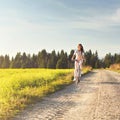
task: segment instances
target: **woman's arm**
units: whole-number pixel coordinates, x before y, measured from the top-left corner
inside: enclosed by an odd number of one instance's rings
[[[75,55],[74,53],[71,59],[73,61],[75,59]]]
[[[73,62],[76,56],[76,52],[75,50],[71,59]]]

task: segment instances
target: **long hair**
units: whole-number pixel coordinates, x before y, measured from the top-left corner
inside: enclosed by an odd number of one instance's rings
[[[82,44],[78,44],[80,47],[81,45],[81,52],[84,53],[84,49]]]

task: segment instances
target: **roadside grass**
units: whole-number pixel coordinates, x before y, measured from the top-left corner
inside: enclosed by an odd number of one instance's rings
[[[10,118],[23,109],[30,104],[41,100],[41,98],[47,95],[63,88],[67,85],[71,84],[72,82],[73,73],[73,69],[68,69],[64,70],[60,69],[52,70],[54,69],[0,69],[0,119],[5,120],[9,119]],[[91,69],[90,67],[86,67],[82,70],[84,74],[88,73]]]
[[[92,69],[92,67],[90,66],[87,66],[83,67],[83,68],[82,72],[83,70],[83,74],[85,74],[91,71]]]
[[[120,73],[120,63],[116,64],[114,64],[110,66],[109,70]]]
[[[118,73],[120,73],[120,70],[111,69],[107,69]]]

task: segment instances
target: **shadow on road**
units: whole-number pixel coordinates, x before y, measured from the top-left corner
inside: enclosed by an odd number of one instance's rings
[[[85,77],[85,78],[89,78],[97,73],[96,71],[92,71],[84,75],[83,78]],[[83,80],[84,80],[84,79]]]
[[[98,82],[101,84],[114,85],[120,85],[120,82]]]

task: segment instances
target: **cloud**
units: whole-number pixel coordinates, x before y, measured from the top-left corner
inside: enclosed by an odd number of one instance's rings
[[[120,8],[118,8],[114,14],[113,14],[111,18],[113,21],[114,22],[118,24],[120,24]]]
[[[90,17],[83,16],[78,18],[78,16],[76,20],[72,20],[69,22],[68,23],[73,27],[71,28],[81,29],[96,30],[101,31],[105,30],[107,31],[111,29],[112,30],[113,28],[111,27],[117,26],[115,25],[120,26],[120,8],[119,8],[117,9],[116,9],[114,13],[112,13],[109,15],[105,14],[107,15],[96,15],[95,13],[95,15],[91,17],[89,16]]]

